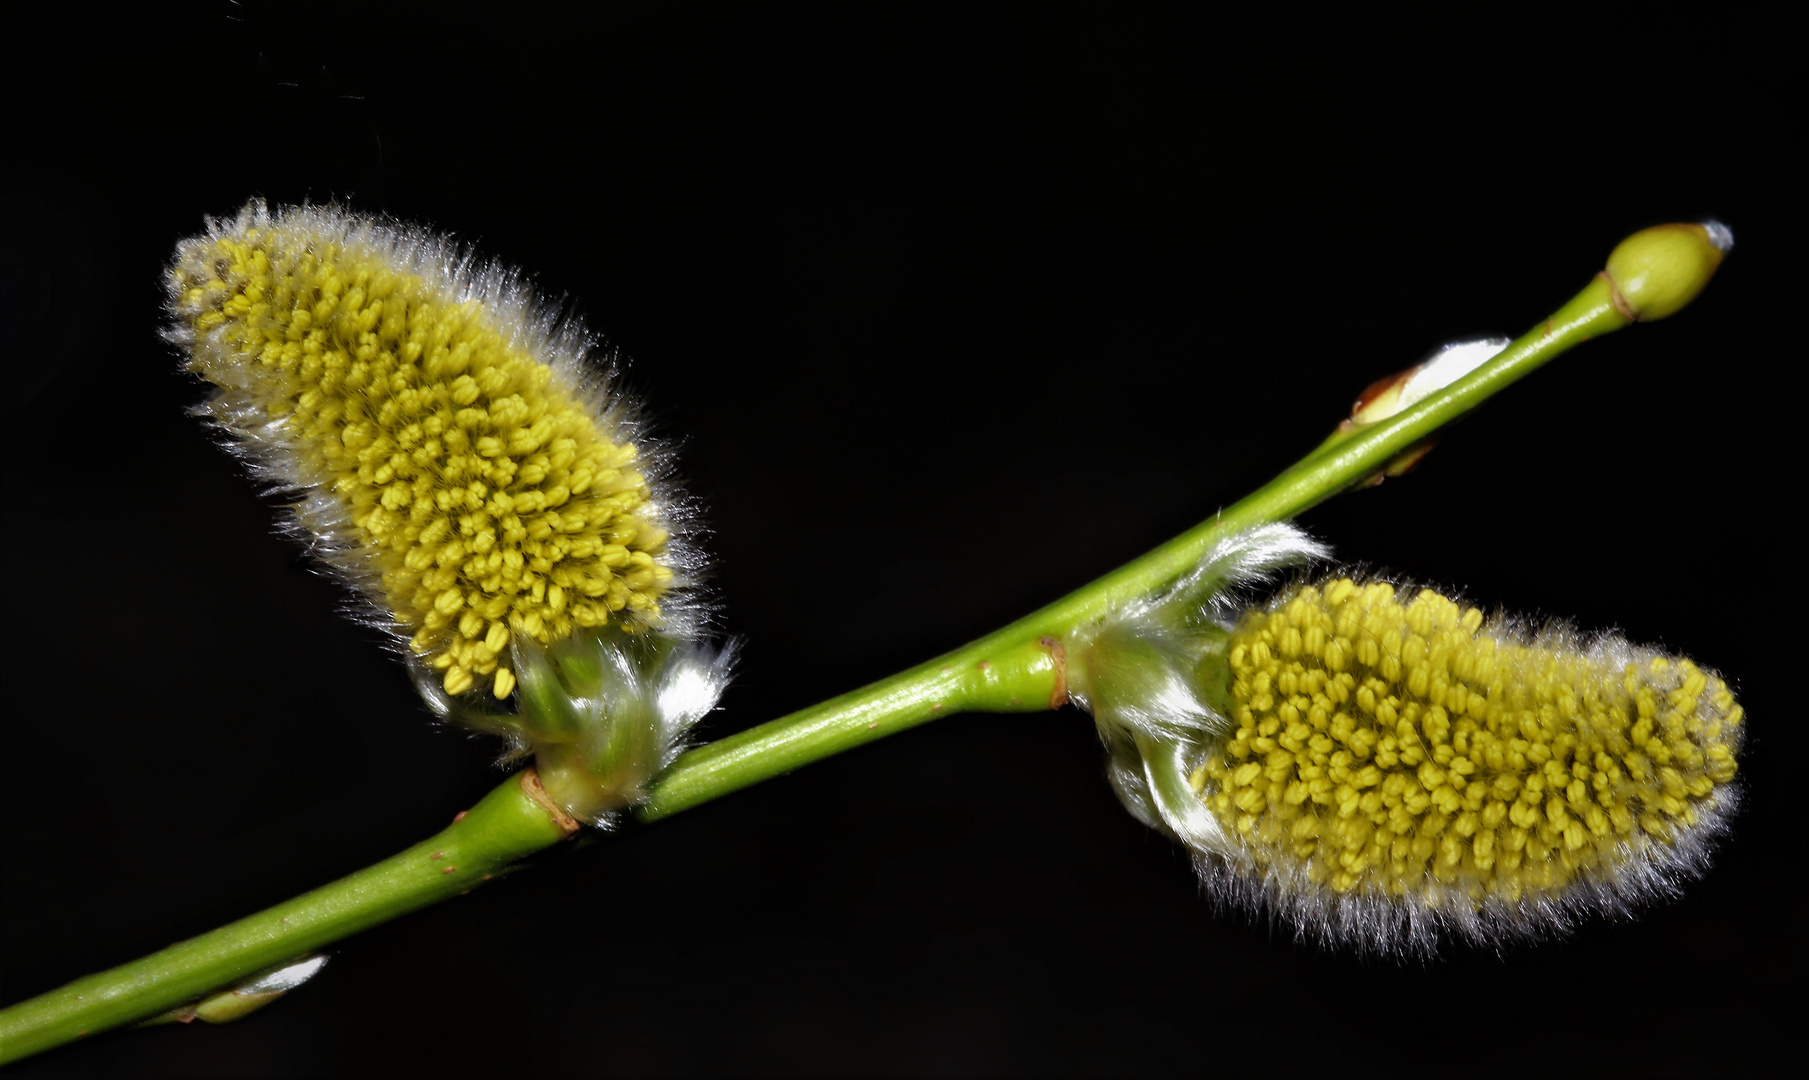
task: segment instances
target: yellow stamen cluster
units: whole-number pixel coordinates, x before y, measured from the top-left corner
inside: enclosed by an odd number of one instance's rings
[[[399,240],[327,211],[302,210],[278,219],[241,217],[238,228],[187,243],[173,272],[175,305],[195,335],[190,369],[249,398],[288,461],[284,469],[339,501],[354,541],[412,650],[440,670],[446,692],[462,693],[486,676],[496,697],[507,697],[516,681],[507,661],[511,634],[525,634],[544,644],[627,613],[652,621],[672,572],[660,560],[668,535],[654,520],[635,445],[611,441],[592,409],[547,363],[519,347],[521,333],[479,300],[462,297],[445,275],[397,255]]]
[[[1340,894],[1397,897],[1432,890],[1509,903],[1554,894],[1582,876],[1608,880],[1655,844],[1672,844],[1716,806],[1717,788],[1734,778],[1743,712],[1723,680],[1689,662],[1613,643],[1586,647],[1562,633],[1531,640],[1484,625],[1483,614],[1427,590],[1402,603],[1391,585],[1342,579],[1299,590],[1271,609],[1247,613],[1235,631],[1229,648],[1236,729],[1193,775],[1192,783],[1222,824],[1268,866],[1305,875]]]

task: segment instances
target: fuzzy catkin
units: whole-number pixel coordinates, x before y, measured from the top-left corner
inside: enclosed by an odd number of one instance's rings
[[[1108,774],[1124,805],[1140,819],[1188,844],[1212,898],[1230,907],[1279,920],[1300,937],[1382,954],[1425,955],[1450,936],[1485,944],[1560,935],[1589,913],[1620,913],[1678,892],[1684,879],[1701,874],[1740,797],[1736,774],[1745,714],[1724,679],[1688,660],[1607,635],[1586,638],[1558,624],[1535,631],[1426,590],[1342,577],[1293,585],[1263,604],[1244,606],[1237,595],[1287,565],[1324,557],[1324,551],[1291,526],[1272,525],[1221,540],[1188,576],[1078,632],[1070,642],[1075,699],[1092,713],[1109,752]]]
[[[1737,798],[1733,784],[1745,713],[1723,679],[1691,662],[1606,635],[1589,641],[1562,627],[1533,634],[1425,589],[1403,599],[1392,584],[1339,578],[1295,590],[1241,618],[1229,642],[1233,731],[1208,749],[1189,781],[1240,849],[1235,861],[1282,893],[1315,894],[1318,917],[1355,928],[1384,926],[1387,906],[1419,909],[1431,920],[1481,938],[1523,935],[1589,907],[1622,908],[1673,888],[1674,879],[1697,869]]]
[[[269,209],[257,201],[181,245],[168,278],[173,340],[189,350],[188,368],[221,388],[203,408],[260,475],[294,495],[298,531],[382,613],[373,620],[403,639],[410,654],[439,673],[442,690],[455,696],[485,681],[496,698],[507,698],[515,684],[508,644],[518,634],[545,645],[585,628],[658,626],[667,621],[661,605],[686,559],[669,535],[674,499],[657,497],[628,415],[586,356],[590,339],[549,312],[507,271],[475,264],[450,243],[429,233],[324,207]]]

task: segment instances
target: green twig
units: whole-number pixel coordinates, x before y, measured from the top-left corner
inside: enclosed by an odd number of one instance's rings
[[[1599,276],[1561,310],[1472,373],[1395,416],[1321,447],[1248,497],[1157,549],[985,638],[874,684],[688,752],[663,775],[638,813],[643,821],[657,820],[809,763],[941,716],[964,711],[1043,711],[1066,699],[1061,639],[1077,628],[1185,573],[1219,537],[1247,528],[1288,519],[1344,489],[1378,474],[1398,455],[1575,344],[1631,322],[1611,280]],[[0,1064],[97,1032],[166,1012],[261,969],[286,961],[412,910],[471,889],[510,863],[568,836],[571,821],[540,794],[532,770],[504,783],[441,834],[381,863],[284,904],[136,961],[0,1011]]]
[[[656,820],[822,758],[954,711],[1005,711],[962,693],[962,674],[1013,655],[1045,637],[1058,639],[1126,602],[1145,595],[1188,571],[1219,537],[1257,526],[1289,519],[1350,486],[1375,476],[1396,456],[1572,346],[1627,325],[1630,320],[1614,309],[1609,281],[1599,277],[1561,309],[1475,371],[1391,419],[1357,431],[1333,447],[1321,447],[1257,491],[1193,529],[1028,616],[959,649],[830,701],[727,737],[686,753],[663,775],[637,813],[644,821]]]
[[[386,860],[282,904],[119,967],[87,977],[0,1012],[0,1063],[10,1062],[83,1037],[165,1012],[251,973],[287,961],[405,913],[470,890],[522,858],[567,837],[577,827],[540,794],[531,769],[504,782],[442,832]]]

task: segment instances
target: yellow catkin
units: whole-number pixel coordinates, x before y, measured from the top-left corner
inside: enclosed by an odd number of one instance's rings
[[[287,459],[283,471],[336,500],[390,612],[413,652],[442,673],[444,689],[456,695],[484,683],[497,698],[506,697],[516,683],[507,660],[511,634],[525,634],[544,644],[624,616],[642,626],[659,618],[659,599],[673,575],[660,560],[669,538],[654,515],[634,444],[613,441],[590,406],[545,361],[521,348],[522,328],[501,322],[492,308],[460,294],[451,278],[399,256],[397,243],[334,211],[301,210],[274,217],[248,211],[232,226],[184,244],[172,274],[173,305],[192,336],[191,370],[249,398]]]
[[[1743,713],[1724,681],[1689,661],[1622,646],[1585,647],[1564,634],[1530,639],[1486,626],[1482,614],[1426,589],[1403,602],[1390,584],[1341,579],[1305,588],[1240,620],[1229,645],[1235,729],[1193,775],[1194,786],[1230,835],[1240,837],[1260,863],[1305,876],[1340,894],[1389,898],[1457,890],[1474,900],[1513,903],[1558,893],[1583,875],[1609,879],[1652,844],[1670,844],[1716,807],[1717,789],[1733,780]]]

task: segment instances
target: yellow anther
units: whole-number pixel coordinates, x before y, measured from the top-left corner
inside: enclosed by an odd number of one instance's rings
[[[462,666],[455,664],[448,668],[444,680],[444,687],[449,694],[460,694],[470,689],[474,681],[470,673]]]

